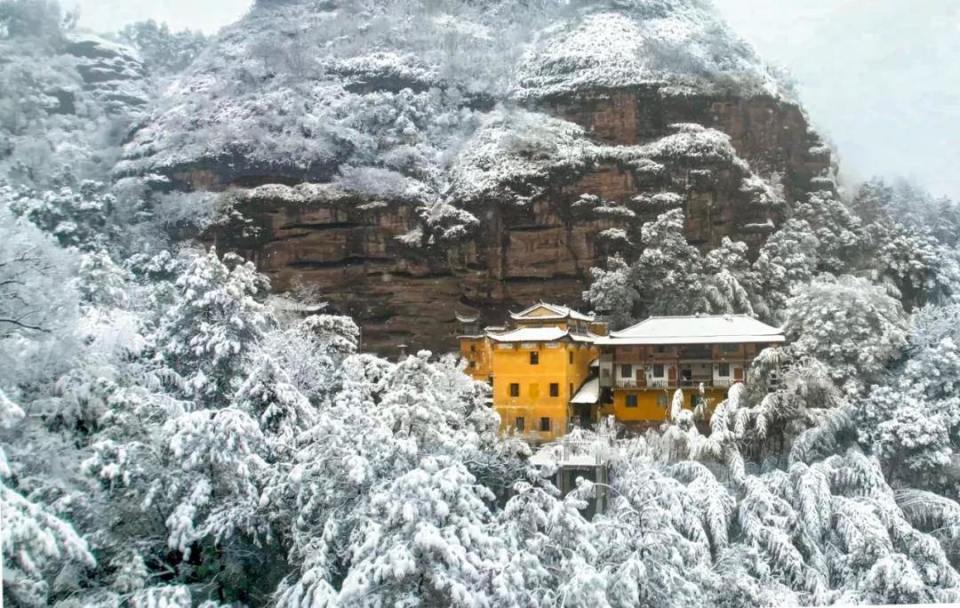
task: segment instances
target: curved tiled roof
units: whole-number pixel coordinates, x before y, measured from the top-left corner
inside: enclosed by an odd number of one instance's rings
[[[542,320],[571,318],[573,319],[591,322],[595,320],[595,317],[581,313],[569,307],[541,302],[539,302],[518,313],[510,313],[513,320]],[[532,316],[531,313],[540,308],[545,309],[553,314]]]

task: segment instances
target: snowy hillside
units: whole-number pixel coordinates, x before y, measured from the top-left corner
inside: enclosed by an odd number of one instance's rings
[[[0,90],[4,91],[0,105],[0,174],[18,183],[29,185],[75,185],[85,179],[106,180],[120,155],[120,147],[132,127],[147,117],[148,106],[174,72],[173,66],[158,60],[178,47],[192,58],[198,36],[187,34],[176,36],[152,23],[137,24],[120,33],[107,37],[64,27],[64,17],[55,3],[40,5],[25,3],[4,5],[5,35],[0,36]],[[143,57],[142,50],[151,53],[149,58]]]
[[[166,95],[146,125],[127,146],[117,173],[174,172],[190,166],[224,165],[227,178],[260,175],[319,181],[340,178],[340,168],[374,166],[420,180],[423,197],[435,199],[446,191],[446,167],[452,157],[498,103],[506,107],[497,112],[513,112],[517,104],[552,95],[606,87],[671,86],[678,90],[719,91],[740,96],[784,94],[776,79],[702,2],[501,2],[479,8],[468,2],[444,2],[425,6],[415,1],[259,3],[248,16],[222,33],[216,43]]]

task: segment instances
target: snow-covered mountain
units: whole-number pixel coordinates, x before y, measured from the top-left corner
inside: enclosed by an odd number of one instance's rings
[[[375,348],[400,340],[440,347],[452,327],[457,302],[498,316],[505,306],[545,295],[576,304],[589,269],[614,250],[634,248],[641,223],[677,205],[686,208],[689,240],[708,247],[731,235],[756,247],[783,218],[785,207],[811,190],[811,179],[827,174],[831,156],[808,126],[788,87],[700,0],[501,1],[496,3],[397,1],[259,2],[244,19],[230,27],[168,91],[124,149],[117,176],[164,175],[180,190],[225,191],[246,219],[219,232],[217,243],[246,252],[282,288],[298,280],[317,285],[337,306],[361,319]],[[436,303],[426,308],[425,293]]]
[[[445,185],[441,171],[496,104],[532,103],[589,91],[653,86],[671,95],[698,94],[786,99],[783,86],[746,45],[729,32],[706,3],[692,0],[627,2],[502,1],[494,3],[349,0],[258,3],[247,17],[230,27],[160,104],[151,122],[128,147],[120,171],[169,170],[237,156],[241,165],[223,169],[225,179],[269,166],[282,177],[331,179],[343,165],[375,165],[413,176],[423,183],[424,195],[440,195]]]

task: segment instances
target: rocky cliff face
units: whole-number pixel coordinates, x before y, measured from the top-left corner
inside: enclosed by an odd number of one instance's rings
[[[750,52],[725,31],[699,2],[590,2],[553,17],[529,11],[473,14],[465,3],[458,13],[429,14],[418,2],[396,2],[380,13],[369,7],[353,14],[369,19],[363,35],[372,51],[331,50],[330,23],[350,16],[357,3],[260,4],[179,85],[185,95],[166,100],[128,148],[119,174],[165,172],[179,188],[221,191],[237,213],[210,233],[220,248],[237,250],[255,261],[280,290],[301,283],[317,286],[335,308],[354,316],[363,327],[366,348],[387,352],[400,343],[442,351],[451,348],[457,330],[454,311],[478,310],[488,322],[499,322],[507,310],[541,298],[577,306],[591,269],[611,254],[635,255],[641,224],[676,206],[686,210],[688,240],[709,249],[726,236],[758,247],[829,167],[829,154],[810,130],[802,112]],[[309,46],[326,42],[327,55],[317,64],[298,66],[294,51],[272,64],[253,59],[276,28]],[[225,98],[213,79],[240,58],[248,63],[239,77],[261,83]],[[460,49],[499,64],[454,71],[436,47]],[[394,37],[388,44],[370,33],[379,19],[392,17]],[[508,45],[490,34],[518,21],[522,36]],[[186,96],[209,96],[194,112],[183,104]],[[407,30],[397,14],[419,21]]]

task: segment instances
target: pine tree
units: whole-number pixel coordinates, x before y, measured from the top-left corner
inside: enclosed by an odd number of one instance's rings
[[[267,286],[264,277],[256,272],[253,265],[232,254],[225,255],[222,262],[213,250],[206,253],[192,255],[188,264],[176,281],[175,299],[163,318],[154,338],[158,346],[158,354],[174,371],[184,378],[184,384],[191,394],[212,405],[223,405],[227,402],[243,377],[244,360],[262,339],[265,331],[275,322],[258,298],[263,296]]]
[[[788,304],[786,331],[793,343],[792,348],[799,356],[813,356],[827,365],[833,378],[850,394],[861,392],[866,384],[880,380],[886,366],[901,354],[906,344],[906,321],[900,302],[866,280],[844,275],[836,280],[818,279],[792,297]]]

